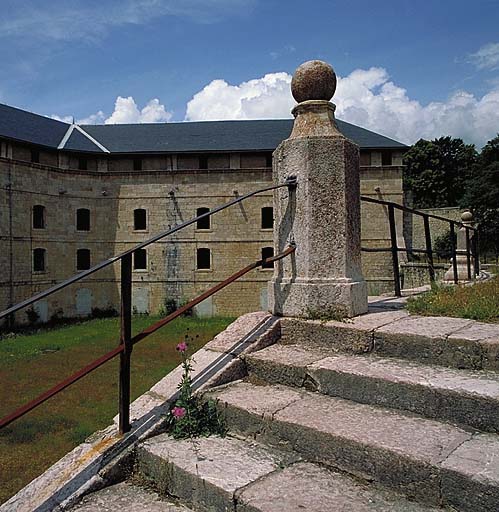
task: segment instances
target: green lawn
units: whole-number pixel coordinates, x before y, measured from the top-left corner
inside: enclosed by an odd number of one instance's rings
[[[467,318],[485,322],[499,322],[499,277],[497,276],[487,281],[478,282],[471,286],[462,285],[456,286],[435,286],[430,292],[408,299],[407,308],[410,313],[429,316],[445,316]]]
[[[0,503],[3,502],[95,431],[108,425],[117,412],[118,396],[118,357],[65,390],[22,418],[0,431]],[[4,416],[116,346],[119,335],[119,318],[108,318],[88,321],[47,331],[0,339],[0,417]],[[181,317],[136,345],[132,354],[132,400],[140,395],[181,362],[174,346],[189,336],[191,350],[196,351],[231,322],[232,318],[213,318],[201,319]],[[154,317],[138,316],[133,321],[134,334],[159,319]]]

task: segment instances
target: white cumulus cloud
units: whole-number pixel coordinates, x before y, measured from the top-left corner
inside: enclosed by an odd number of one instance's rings
[[[289,117],[293,102],[290,91],[291,76],[284,72],[267,74],[261,78],[252,80],[236,85],[231,85],[221,79],[214,80],[195,95],[187,104],[186,117],[187,121],[200,120],[246,119],[278,118]]]
[[[168,122],[172,116],[171,112],[166,111],[165,106],[159,102],[157,98],[149,101],[145,107],[140,110],[139,109],[134,99],[130,96],[126,98],[118,96],[115,103],[115,109],[111,116],[105,119],[105,124],[147,123],[164,122]]]
[[[491,90],[481,98],[465,91],[454,92],[445,102],[434,102],[424,105],[408,96],[406,90],[393,82],[385,69],[373,67],[369,69],[357,69],[344,78],[339,77],[337,91],[333,100],[337,106],[336,114],[338,118],[391,137],[402,142],[410,144],[421,138],[432,138],[447,135],[458,137],[481,146],[489,139],[495,136],[499,128],[499,85],[493,85]],[[281,118],[290,117],[290,112],[294,104],[290,91],[291,76],[286,73],[273,73],[232,86],[222,79],[214,80],[200,91],[187,103],[186,121],[205,120]]]
[[[489,69],[493,70],[499,68],[499,43],[489,43],[479,48],[477,52],[469,55],[469,62],[475,65],[479,70],[485,69]]]
[[[117,96],[115,103],[115,107],[113,113],[107,117],[105,113],[101,110],[84,118],[76,119],[76,123],[80,125],[97,124],[127,124],[167,122],[172,118],[172,113],[166,110],[165,106],[156,98],[149,101],[146,106],[140,109],[132,96],[126,97]],[[72,116],[60,116],[52,113],[51,118],[71,124],[73,120]]]

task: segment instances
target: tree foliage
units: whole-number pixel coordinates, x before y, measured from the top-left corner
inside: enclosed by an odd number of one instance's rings
[[[485,145],[477,159],[476,163],[473,167],[473,171],[466,185],[466,191],[461,201],[461,206],[471,208],[474,214],[476,220],[479,224],[482,250],[493,252],[499,255],[499,133],[495,138],[491,140]]]
[[[420,139],[406,154],[404,160],[406,167],[404,174],[404,188],[412,193],[412,202],[414,207],[421,208],[456,206],[460,204],[466,188],[466,183],[472,174],[472,170],[477,158],[477,153],[473,144],[465,144],[461,139],[456,139],[448,136],[430,141]]]

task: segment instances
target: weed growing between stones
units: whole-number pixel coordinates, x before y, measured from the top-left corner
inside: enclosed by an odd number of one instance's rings
[[[227,430],[224,422],[217,410],[214,400],[203,401],[193,393],[191,376],[193,360],[192,356],[188,354],[188,345],[185,340],[177,345],[176,349],[182,355],[182,364],[183,372],[181,380],[178,387],[180,396],[175,402],[167,417],[171,435],[176,439],[182,439],[200,437],[207,437],[211,435],[216,435],[225,436]]]

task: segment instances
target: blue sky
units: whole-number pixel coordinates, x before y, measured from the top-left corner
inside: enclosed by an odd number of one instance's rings
[[[340,78],[336,99],[338,117],[409,143],[421,138],[452,134],[480,146],[499,132],[499,2],[495,0],[476,0],[472,3],[459,0],[400,0],[396,1],[338,0],[119,0],[1,0],[0,41],[2,52],[2,71],[0,75],[0,102],[64,120],[74,116],[78,122],[151,122],[288,116],[293,103],[289,93],[289,77],[302,61],[317,58],[331,62]]]

